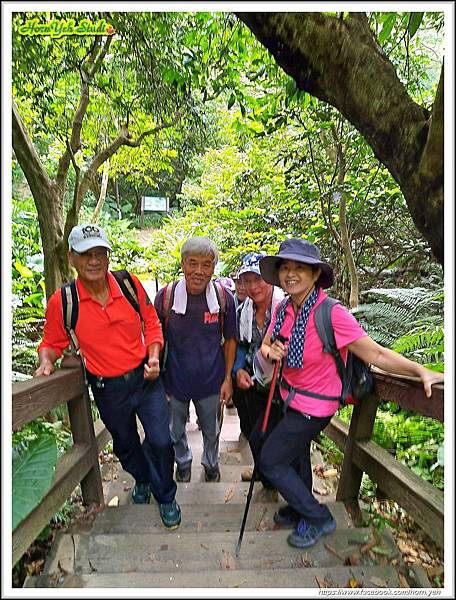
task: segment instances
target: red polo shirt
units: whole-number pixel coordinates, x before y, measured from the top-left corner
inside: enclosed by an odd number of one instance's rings
[[[123,294],[113,275],[108,272],[109,298],[104,307],[90,296],[79,278],[75,279],[79,300],[79,312],[75,331],[87,369],[91,373],[98,376],[113,377],[123,374],[137,367],[146,356],[148,345],[158,342],[163,348],[163,338],[161,325],[154,307],[137,277],[132,275],[137,291],[141,314],[144,321],[144,340],[142,334],[140,317]],[[37,349],[51,348],[59,358],[69,345],[69,339],[64,326],[60,288],[50,298],[47,305],[43,340]]]

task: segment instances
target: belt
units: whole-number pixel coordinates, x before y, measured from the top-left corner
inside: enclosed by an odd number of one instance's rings
[[[87,376],[88,382],[92,385],[94,385],[98,388],[104,388],[105,383],[112,382],[127,382],[130,380],[142,371],[146,360],[144,359],[137,367],[119,376],[113,377],[107,377],[95,375],[87,371]]]
[[[284,402],[283,409],[282,409],[285,414],[289,406],[290,402],[295,398],[296,393],[309,396],[313,398],[325,400],[334,401],[340,402],[340,396],[330,396],[316,393],[305,390],[299,389],[292,386],[283,378],[280,382],[280,387],[281,387],[288,391],[288,395]]]

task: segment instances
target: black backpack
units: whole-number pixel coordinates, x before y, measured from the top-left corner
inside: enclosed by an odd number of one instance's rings
[[[63,318],[64,325],[70,339],[72,350],[74,353],[79,354],[79,343],[75,331],[79,309],[79,300],[75,280],[61,286],[61,291]],[[116,271],[111,271],[125,297],[140,316],[142,325],[143,321],[140,311],[139,303],[136,286],[129,272],[123,269]]]
[[[346,366],[344,363],[337,348],[331,320],[331,313],[333,306],[341,303],[333,298],[327,297],[320,305],[316,307],[314,315],[316,330],[323,344],[323,351],[332,354],[335,360],[338,372],[342,382],[342,390],[340,398],[341,405],[350,404],[357,404],[370,394],[374,384],[372,371],[369,365],[349,351],[348,352]]]

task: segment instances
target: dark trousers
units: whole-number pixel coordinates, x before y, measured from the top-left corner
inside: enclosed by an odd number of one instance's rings
[[[251,434],[254,429],[259,418],[263,416],[267,400],[267,393],[260,391],[255,387],[245,390],[237,388],[235,383],[233,383],[233,401],[238,413],[240,421],[240,429],[247,439],[250,439]]]
[[[271,486],[276,488],[290,506],[311,524],[320,525],[331,517],[331,513],[325,505],[321,505],[314,497],[312,491],[312,470],[310,456],[310,443],[326,426],[330,422],[331,417],[320,418],[314,417],[308,418],[293,409],[288,409],[285,415],[267,435],[261,450],[261,442],[260,427],[256,427],[250,439],[252,451],[257,458],[257,465],[262,477],[266,479]]]
[[[133,476],[137,482],[150,483],[152,493],[158,503],[170,503],[174,499],[177,487],[173,479],[174,461],[174,450],[169,431],[169,409],[161,378],[151,381],[145,380],[141,369],[127,381],[122,378],[104,379],[102,383],[103,387],[97,387],[94,378],[89,375],[89,381],[100,416],[113,438],[113,451],[120,461],[123,468]],[[144,428],[145,438],[141,445],[137,427],[136,415]]]
[[[233,396],[232,398],[234,406],[236,407],[239,418],[241,431],[247,439],[249,438],[252,430],[258,417],[259,409],[251,403],[249,403],[249,394],[250,390],[243,390],[237,387],[236,381],[233,379]]]

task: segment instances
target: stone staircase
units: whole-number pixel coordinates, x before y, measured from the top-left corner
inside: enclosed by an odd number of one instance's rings
[[[247,442],[239,442],[239,424],[234,409],[227,409],[223,425],[220,449],[221,483],[204,483],[204,471],[200,464],[201,436],[194,419],[188,425],[188,433],[194,456],[191,483],[178,483],[177,499],[182,508],[182,525],[174,532],[166,531],[161,524],[158,507],[155,503],[145,506],[131,504],[132,478],[115,464],[104,465],[105,499],[109,506],[99,514],[91,527],[59,534],[41,576],[28,578],[23,587],[116,588],[333,588],[362,587],[366,588],[431,587],[422,570],[407,571],[403,564],[392,534],[386,530],[368,551],[365,546],[373,539],[371,529],[354,527],[342,503],[336,503],[332,494],[320,497],[319,501],[326,501],[338,525],[337,529],[306,551],[291,548],[286,541],[289,531],[278,528],[273,521],[273,514],[281,504],[276,493],[265,490],[258,481],[255,486],[239,557],[235,553],[249,485],[239,479],[242,468],[253,463]]]

